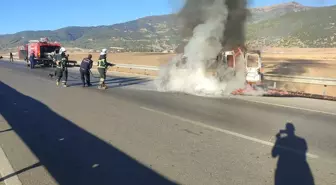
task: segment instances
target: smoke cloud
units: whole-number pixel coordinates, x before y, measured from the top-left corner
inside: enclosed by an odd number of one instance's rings
[[[243,46],[245,41],[245,23],[250,13],[247,8],[247,0],[187,0],[182,10],[178,13],[178,17],[183,24],[182,35],[184,37],[190,37],[194,34],[194,29],[199,25],[205,23],[210,18],[211,14],[220,13],[221,15],[226,14],[221,23],[224,25],[224,29],[222,33],[221,43],[223,47],[227,47],[230,48],[238,46]],[[212,6],[216,4],[222,6],[220,7]]]
[[[223,48],[230,50],[236,47],[244,45],[245,39],[245,22],[249,13],[247,9],[247,0],[187,0],[184,6],[178,14],[178,16],[183,26],[181,34],[190,40],[183,49],[183,54],[179,55],[166,65],[161,67],[159,78],[157,81],[158,90],[165,91],[177,91],[200,95],[207,95],[216,96],[230,93],[230,91],[244,86],[244,63],[237,61],[237,71],[235,72],[224,66],[217,63],[216,58]],[[216,76],[209,75],[208,72],[211,69],[216,72]]]

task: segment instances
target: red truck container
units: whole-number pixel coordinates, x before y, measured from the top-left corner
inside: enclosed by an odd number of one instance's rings
[[[28,60],[29,57],[31,53],[34,53],[35,55],[36,64],[40,65],[49,66],[54,64],[54,60],[53,60],[56,54],[58,54],[61,47],[61,44],[57,42],[51,42],[46,38],[42,38],[39,40],[30,40],[28,44],[21,46],[18,47],[19,58],[21,59]]]

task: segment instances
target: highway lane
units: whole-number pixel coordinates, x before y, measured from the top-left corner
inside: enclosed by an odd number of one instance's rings
[[[103,92],[93,88],[83,88],[76,86],[68,88],[58,88],[47,76],[49,70],[36,70],[32,73],[21,65],[16,65],[0,62],[0,78],[6,88],[5,92],[1,91],[1,100],[6,102],[6,107],[10,107],[12,112],[18,111],[16,107],[10,106],[15,96],[8,95],[12,88],[48,106],[57,115],[55,119],[63,118],[60,125],[56,122],[47,123],[52,128],[46,128],[42,122],[49,119],[45,117],[39,118],[31,117],[25,121],[44,127],[25,131],[21,125],[21,120],[6,113],[8,128],[16,126],[10,137],[0,133],[1,144],[5,143],[4,151],[11,154],[8,157],[14,167],[21,168],[41,162],[46,170],[37,170],[36,175],[24,176],[25,173],[19,175],[23,182],[43,176],[46,180],[49,173],[56,183],[65,184],[72,182],[79,182],[80,176],[89,172],[85,170],[74,173],[73,177],[59,172],[63,169],[71,170],[86,163],[88,154],[72,163],[73,155],[84,155],[71,149],[85,150],[89,154],[94,145],[84,149],[84,143],[76,140],[69,144],[67,153],[60,155],[69,162],[69,168],[57,165],[63,161],[50,153],[60,153],[66,149],[57,147],[57,142],[48,141],[49,137],[45,133],[55,136],[71,134],[63,130],[69,127],[76,134],[79,130],[66,125],[75,125],[85,130],[88,134],[77,134],[82,137],[91,134],[108,143],[152,170],[152,172],[145,172],[155,179],[156,174],[163,175],[172,181],[184,184],[273,184],[277,159],[272,159],[270,143],[274,143],[274,136],[279,130],[284,129],[286,121],[291,121],[295,125],[298,135],[306,140],[309,148],[308,161],[315,179],[316,184],[335,184],[336,135],[336,119],[333,115],[249,102],[231,98],[207,98],[178,94],[136,90],[136,88],[112,88]],[[100,178],[100,184],[105,184],[110,179],[106,179],[108,168],[103,168],[94,176]],[[25,135],[34,137],[42,133],[48,139],[37,147],[36,141]],[[108,157],[102,156],[102,163],[112,164]],[[90,182],[93,178],[86,177],[80,182]],[[77,79],[71,79],[70,84],[79,84]],[[101,152],[90,154],[95,157],[101,156]],[[36,157],[29,156],[28,147]],[[287,164],[287,168],[294,168],[295,164]],[[2,115],[6,111],[1,104]],[[100,147],[98,151],[104,151],[106,147]],[[128,166],[140,166],[129,162]],[[133,173],[128,172],[129,176],[137,176]],[[22,139],[15,139],[15,133]],[[112,169],[121,174],[122,170]],[[56,149],[50,149],[49,145],[56,147]],[[29,158],[30,164],[26,162],[25,158]],[[119,183],[126,179],[119,178]],[[150,177],[146,182],[153,182]],[[73,72],[71,76],[78,76]],[[96,140],[92,143],[101,143]],[[117,84],[111,83],[111,87]],[[16,148],[12,146],[22,146]]]

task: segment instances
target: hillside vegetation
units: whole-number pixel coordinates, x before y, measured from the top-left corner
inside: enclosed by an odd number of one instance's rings
[[[104,47],[123,47],[133,51],[158,51],[174,49],[184,40],[179,35],[179,27],[176,20],[176,15],[163,15],[161,16],[155,16],[147,17],[124,23],[107,26],[89,27],[68,27],[52,31],[25,31],[14,34],[4,35],[0,35],[0,49],[11,48],[27,43],[28,40],[38,39],[42,37],[47,37],[54,41],[59,41],[66,46],[97,49]],[[301,5],[295,2],[292,2],[266,7],[255,8],[251,9],[252,16],[249,19],[247,25],[247,43],[254,46],[299,47],[334,47],[336,44],[336,6],[314,8]]]
[[[247,35],[250,44],[255,45],[262,45],[282,47],[336,47],[336,5],[331,7],[326,7],[316,8],[305,11],[288,13],[284,15],[279,17],[266,20],[253,24],[248,25]]]

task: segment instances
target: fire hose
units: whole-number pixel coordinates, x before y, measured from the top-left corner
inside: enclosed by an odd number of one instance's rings
[[[99,76],[95,76],[90,69],[89,71],[93,78],[99,79],[100,77]],[[74,79],[78,79],[77,80],[81,78],[77,77],[75,77],[71,75],[68,74],[68,77],[70,77]],[[49,76],[50,78],[54,78],[52,77],[56,76],[54,72],[54,74],[50,73]]]
[[[100,77],[99,76],[95,76],[90,69],[89,71],[93,78],[95,78],[99,79]]]
[[[101,77],[99,76],[95,76],[90,69],[89,71],[93,78],[99,79]],[[55,71],[53,75],[51,72],[48,76],[51,78],[54,78],[52,77],[56,76]],[[68,77],[70,77],[74,79],[80,79],[77,77],[75,77],[71,75],[68,75]],[[113,66],[113,64],[111,64],[107,66],[106,70],[108,70],[110,66]]]
[[[90,69],[89,71],[93,78],[95,78],[99,79],[101,77],[99,76],[95,76]],[[108,71],[109,67],[112,66],[113,66],[113,64],[109,64],[111,65],[108,65],[105,72]]]
[[[49,73],[48,77],[49,76],[50,78],[54,78],[52,77],[56,76],[56,71],[53,73]],[[80,78],[72,76],[71,74],[70,76],[68,72],[68,77],[72,78],[77,80],[80,79]]]

